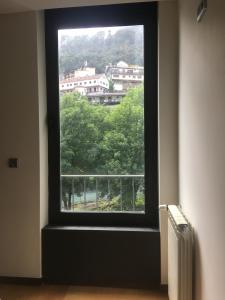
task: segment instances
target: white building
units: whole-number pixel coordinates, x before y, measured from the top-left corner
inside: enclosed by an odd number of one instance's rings
[[[97,73],[95,73],[95,68],[87,67],[83,67],[79,69],[78,69],[73,72],[69,74],[64,78],[68,79],[73,78],[77,78],[89,76],[93,76]]]
[[[93,76],[97,73],[95,73],[95,68],[85,67],[86,68],[82,68],[74,71],[74,77],[76,78],[89,76]]]
[[[116,64],[118,65],[110,65],[106,66],[106,72],[105,72],[108,79],[112,81],[114,84],[114,90],[117,91],[125,91],[132,87],[136,86],[140,84],[144,81],[144,67],[136,65],[129,65],[126,63],[122,61],[121,61]]]
[[[59,88],[60,92],[67,92],[76,91],[82,94],[82,95],[86,95],[90,93],[103,93],[109,90],[109,82],[105,74],[99,74],[97,75],[88,76],[76,77],[68,78],[61,80],[59,84]]]

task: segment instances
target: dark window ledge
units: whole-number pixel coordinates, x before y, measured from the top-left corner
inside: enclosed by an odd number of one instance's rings
[[[128,288],[148,288],[160,286],[160,234],[158,230],[148,228],[114,227],[98,227],[76,226],[46,226],[42,232],[42,255],[43,277],[46,282],[55,283],[96,286],[102,286]]]

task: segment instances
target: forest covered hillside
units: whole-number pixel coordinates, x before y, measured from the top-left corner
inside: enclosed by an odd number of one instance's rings
[[[120,61],[124,61],[129,64],[138,65],[143,66],[143,26],[126,26],[112,34],[109,26],[109,30],[107,34],[99,28],[99,31],[93,35],[84,35],[80,36],[76,35],[62,35],[59,51],[59,62],[60,74],[64,76],[79,68],[83,67],[86,61],[89,67],[95,67],[97,74],[105,72],[106,65],[110,64],[115,64]]]

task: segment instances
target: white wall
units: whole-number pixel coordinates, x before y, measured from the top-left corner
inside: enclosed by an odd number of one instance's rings
[[[160,204],[178,204],[178,108],[178,40],[178,18],[177,3],[172,1],[173,2],[160,2],[159,5],[159,145],[160,149],[159,154],[159,166],[160,198]],[[160,217],[161,245],[161,280],[162,284],[167,284],[167,213],[161,210]]]
[[[180,157],[179,161],[180,183],[180,198],[183,209],[193,226],[196,234],[196,253],[195,258],[196,262],[195,281],[195,300],[225,300],[225,286],[224,282],[225,276],[225,4],[224,0],[209,0],[207,14],[200,24],[196,23],[196,10],[197,0],[180,0],[180,48],[179,125],[179,143]]]
[[[40,227],[43,228],[48,222],[48,137],[47,114],[47,106],[46,83],[45,55],[45,35],[44,16],[44,12],[37,12],[36,15],[36,23],[37,37],[36,41],[37,57],[38,84],[38,92],[39,114],[39,157],[40,161],[39,165],[40,183],[39,181],[40,199]]]
[[[42,226],[46,221],[46,212],[40,202],[40,198],[46,201],[46,185],[45,192],[40,184],[40,178],[47,178],[45,167],[40,167],[42,161],[46,160],[46,153],[40,154],[41,146],[38,137],[43,134],[41,129],[43,120],[39,118],[39,108],[44,107],[43,102],[44,95],[38,82],[38,78],[42,72],[38,65],[38,61],[41,51],[37,52],[37,13],[31,12],[18,14],[0,16],[0,37],[1,41],[0,54],[0,82],[1,86],[0,101],[1,108],[0,113],[0,138],[1,142],[0,153],[0,276],[41,277],[41,231],[40,211],[42,208],[43,216]],[[8,157],[19,157],[19,169],[8,169],[7,164]]]
[[[0,236],[1,240],[0,247],[0,276],[41,277],[41,234],[40,230],[47,222],[48,185],[47,174],[47,130],[45,84],[43,18],[42,13],[28,12],[24,13],[0,15],[0,37],[2,42],[0,49],[0,63],[1,67],[0,76],[1,89],[0,100],[1,107],[0,114],[0,137],[1,141],[0,156]],[[159,3],[159,73],[160,145],[160,203],[176,203],[178,190],[177,179],[177,18],[176,2],[172,1]],[[161,215],[162,245],[162,282],[167,283],[167,218]],[[7,159],[12,156],[19,157],[20,161],[20,169],[7,169]]]

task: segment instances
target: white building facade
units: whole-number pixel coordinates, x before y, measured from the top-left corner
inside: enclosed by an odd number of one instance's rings
[[[61,80],[59,84],[59,88],[60,92],[69,92],[76,91],[83,95],[86,95],[90,93],[103,93],[109,90],[109,82],[105,74],[99,74],[97,75],[93,75],[78,77],[72,77]]]
[[[126,63],[121,61],[116,65],[110,65],[106,66],[106,71],[105,71],[107,78],[113,82],[115,91],[126,91],[130,88],[134,87],[140,84],[144,81],[144,67],[136,65],[129,65]]]

